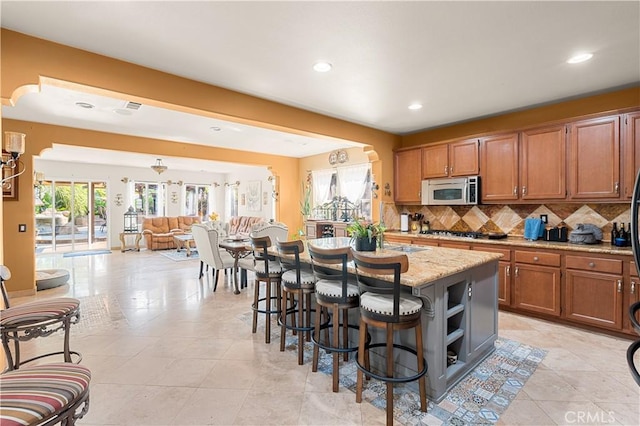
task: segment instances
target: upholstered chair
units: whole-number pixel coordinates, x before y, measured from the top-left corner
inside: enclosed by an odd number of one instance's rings
[[[218,242],[219,240],[218,231],[214,229],[209,229],[205,224],[193,224],[191,230],[197,248],[200,260],[200,265],[199,278],[202,278],[204,264],[213,269],[214,291],[216,291],[219,278],[219,271],[228,269],[234,267],[234,258],[226,252],[219,249]]]

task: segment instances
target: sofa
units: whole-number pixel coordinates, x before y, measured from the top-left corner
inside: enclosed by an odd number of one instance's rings
[[[228,232],[229,235],[237,235],[248,236],[255,225],[266,222],[264,218],[260,217],[244,216],[234,216],[229,219],[229,223]]]
[[[143,219],[142,226],[142,234],[145,240],[147,249],[154,250],[173,249],[177,248],[173,236],[179,234],[190,233],[191,227],[194,223],[200,223],[200,218],[192,216],[179,216],[175,217],[148,217]]]

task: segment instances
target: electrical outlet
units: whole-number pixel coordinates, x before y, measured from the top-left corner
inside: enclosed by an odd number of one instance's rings
[[[546,224],[548,223],[548,215],[546,214],[541,214],[540,217],[541,221]]]

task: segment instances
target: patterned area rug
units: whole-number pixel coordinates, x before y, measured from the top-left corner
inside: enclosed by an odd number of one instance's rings
[[[191,255],[189,256],[186,255],[186,250],[182,250],[178,251],[174,249],[158,251],[156,252],[170,259],[177,262],[183,261],[194,260],[198,260],[199,256],[197,250],[191,248]]]
[[[438,404],[428,400],[428,409],[426,414],[419,410],[419,400],[417,391],[410,388],[416,384],[402,384],[394,386],[394,417],[399,423],[407,425],[485,425],[497,423],[500,416],[507,408],[546,355],[547,351],[511,340],[498,338],[495,344],[496,350],[475,368],[472,372],[449,391],[445,398]],[[363,399],[384,411],[386,405],[386,384],[372,379],[364,384]],[[340,364],[340,385],[355,393],[357,374],[357,368],[353,356],[348,362]],[[328,375],[332,375],[332,356],[320,350],[318,370]],[[297,338],[289,333],[286,340],[286,350],[297,351]],[[309,364],[312,360],[313,347],[311,343],[305,343],[304,362]],[[272,325],[272,342],[278,342],[280,329],[274,321]],[[251,313],[242,316],[243,321],[251,322]],[[258,326],[265,326],[263,320]]]
[[[111,254],[111,250],[88,250],[86,251],[81,251],[67,252],[62,255],[66,258],[69,257],[87,256],[90,255]]]

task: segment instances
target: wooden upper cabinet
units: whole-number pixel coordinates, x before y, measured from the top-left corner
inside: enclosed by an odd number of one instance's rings
[[[518,200],[518,160],[519,156],[518,133],[511,133],[511,134],[489,137],[482,140],[481,145],[480,153],[481,198],[483,202]]]
[[[570,125],[569,189],[569,199],[613,199],[620,198],[620,139],[619,135],[620,123],[619,115],[575,122]]]
[[[422,147],[422,179],[478,175],[479,157],[479,139],[470,139],[461,141],[438,145]]]
[[[396,203],[415,204],[421,204],[421,189],[422,157],[422,148],[400,151],[396,152],[394,156],[394,199]]]
[[[637,174],[640,167],[640,112],[635,112],[624,115],[623,119],[624,121],[622,126],[624,130],[623,143],[623,188],[623,196],[628,199],[632,197],[635,180]]]
[[[422,178],[425,179],[433,178],[448,177],[449,157],[449,148],[447,144],[440,145],[428,146],[422,148]]]
[[[566,196],[566,127],[562,125],[528,130],[521,132],[520,159],[520,199],[525,200],[564,200]]]

